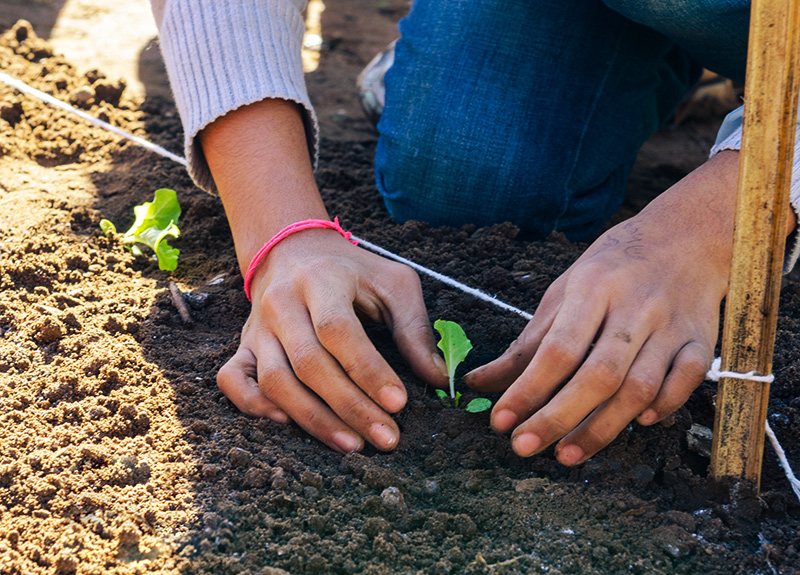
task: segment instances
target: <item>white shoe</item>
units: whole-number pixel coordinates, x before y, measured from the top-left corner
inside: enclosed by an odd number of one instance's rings
[[[385,95],[384,76],[394,62],[394,55],[395,41],[371,60],[357,78],[357,84],[359,91],[359,101],[369,121],[376,126],[382,113],[385,102]]]

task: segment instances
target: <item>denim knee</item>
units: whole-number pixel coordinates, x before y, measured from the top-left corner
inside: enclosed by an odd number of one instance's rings
[[[597,1],[569,0],[554,2],[527,0],[415,0],[410,15],[400,23],[401,37],[396,44],[394,65],[385,75],[386,102],[378,128],[380,134],[375,163],[377,185],[391,214],[399,220],[420,219],[436,225],[486,224],[513,221],[527,237],[544,236],[557,229],[572,239],[587,239],[615,210],[624,195],[625,180],[641,143],[662,123],[696,77],[687,57],[664,35],[634,22]]]
[[[397,139],[384,136],[379,142],[375,165],[377,186],[391,215],[399,221],[416,220],[424,221],[436,226],[459,226],[467,223],[485,225],[509,221],[517,225],[525,236],[545,237],[557,227],[559,218],[565,210],[568,200],[564,184],[566,177],[546,177],[541,170],[527,170],[517,162],[513,164],[499,152],[499,148],[459,147],[457,142],[444,143],[432,133],[433,126],[415,125],[414,129]]]
[[[502,153],[510,147],[508,143],[483,147],[457,147],[454,142],[437,146],[437,138],[423,125],[397,140],[383,136],[379,141],[375,165],[377,186],[391,215],[399,221],[420,220],[435,226],[488,225],[509,221],[519,227],[522,238],[531,239],[547,237],[552,231],[561,231],[574,241],[586,240],[596,233],[619,207],[623,198],[626,183],[632,164],[623,165],[613,170],[605,181],[579,193],[568,188],[569,174],[562,170],[564,158],[541,148],[524,160]]]
[[[727,14],[736,13],[750,9],[750,0],[602,0],[608,7],[632,20],[656,29],[677,24],[694,28],[716,26],[720,18],[725,18]]]
[[[738,81],[744,81],[744,75],[749,27],[750,0],[602,0],[607,6],[628,19],[658,31],[674,41],[703,66]]]

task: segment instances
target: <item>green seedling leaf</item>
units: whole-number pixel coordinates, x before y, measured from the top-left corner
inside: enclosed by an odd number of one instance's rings
[[[484,398],[475,398],[466,405],[465,411],[472,413],[477,413],[485,411],[491,408],[492,403],[491,400]]]
[[[171,271],[176,269],[180,251],[168,245],[167,241],[169,237],[179,238],[180,231],[176,224],[181,214],[176,192],[169,189],[158,189],[154,195],[154,200],[134,207],[135,220],[132,226],[123,236],[121,241],[136,255],[142,254],[141,250],[137,244],[143,244],[151,248],[157,256],[160,270]],[[116,233],[116,228],[113,223],[103,219],[100,223],[101,230],[107,235]]]
[[[99,223],[100,228],[105,235],[112,235],[116,233],[116,228],[112,222],[106,219],[102,219]]]
[[[143,233],[149,229],[155,227],[165,230],[173,223],[177,222],[181,213],[181,209],[178,203],[176,191],[168,189],[160,189],[155,191],[154,200],[134,207],[134,212],[136,219],[131,228],[126,232],[125,236],[137,236]]]
[[[451,398],[456,402],[455,383],[455,375],[456,367],[464,360],[471,349],[472,345],[463,330],[457,323],[439,319],[434,323],[434,327],[439,333],[441,338],[437,345],[443,354],[448,371]]]
[[[435,392],[438,397],[443,400],[445,400],[448,398],[448,394],[443,390],[439,389],[436,389]]]
[[[178,227],[171,221],[165,230],[157,227],[151,227],[146,229],[140,234],[133,236],[134,241],[147,245],[154,251],[158,259],[160,269],[170,271],[176,270],[179,253],[179,250],[168,245],[165,239],[171,236],[177,238],[180,234]]]

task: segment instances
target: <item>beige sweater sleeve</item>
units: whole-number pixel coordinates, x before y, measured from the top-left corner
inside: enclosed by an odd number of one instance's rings
[[[239,107],[269,98],[277,98],[297,102],[304,111],[304,122],[310,155],[316,161],[318,126],[304,81],[301,56],[304,27],[302,13],[307,0],[151,0],[151,6],[159,28],[161,49],[185,132],[185,148],[191,176],[200,187],[212,192],[217,191],[197,138],[199,132],[216,119]]]

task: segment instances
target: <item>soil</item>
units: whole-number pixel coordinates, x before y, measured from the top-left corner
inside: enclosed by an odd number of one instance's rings
[[[706,382],[668,422],[648,429],[632,424],[609,448],[576,469],[559,466],[551,451],[526,460],[514,456],[506,438],[488,430],[488,416],[448,409],[404,366],[383,326],[368,326],[369,335],[408,386],[409,404],[397,417],[403,436],[395,452],[336,455],[297,428],[242,416],[216,387],[215,372],[234,353],[248,307],[221,203],[193,186],[182,167],[0,85],[0,574],[225,574],[668,573],[800,573],[800,505],[767,446],[760,494],[740,487],[733,498],[715,492],[707,478],[708,455],[688,440],[692,424],[712,427],[715,388]],[[318,101],[323,130],[318,182],[330,209],[355,234],[530,311],[548,286],[584,249],[556,235],[543,242],[520,241],[513,226],[433,228],[417,221],[399,225],[390,220],[373,184],[371,161],[377,138],[352,98],[354,76],[391,35],[407,3],[330,0],[322,22],[325,39],[319,70],[307,76],[313,100]],[[0,37],[0,69],[180,154],[180,124],[171,100],[160,95],[135,96],[98,71],[81,72],[24,24],[18,24]],[[721,118],[715,104],[656,135],[641,154],[621,220],[703,160]],[[176,188],[182,205],[180,263],[175,273],[162,272],[150,257],[133,255],[99,232],[98,221],[105,216],[127,230],[134,205],[151,199],[155,188]],[[796,469],[800,466],[800,403],[796,382],[800,373],[800,284],[787,280],[782,292],[769,420]],[[432,319],[444,317],[465,325],[476,349],[467,360],[469,368],[499,355],[525,325],[522,319],[423,277],[424,296]],[[170,298],[169,280],[182,288],[193,324],[184,324]]]

